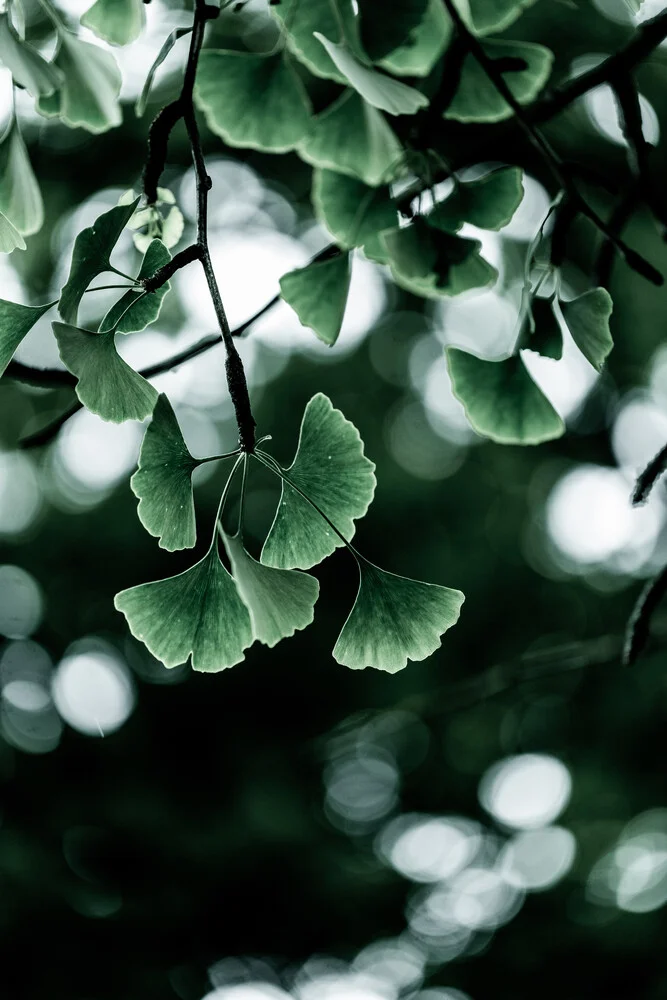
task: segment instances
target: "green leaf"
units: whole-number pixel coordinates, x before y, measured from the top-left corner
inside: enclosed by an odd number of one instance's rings
[[[308,403],[302,420],[297,451],[292,465],[286,470],[290,480],[318,506],[348,541],[353,537],[355,529],[354,520],[363,517],[371,503],[376,483],[373,463],[364,456],[363,443],[356,428],[339,410],[335,409],[327,396],[319,392]],[[261,562],[265,565],[286,569],[307,569],[319,563],[343,543],[312,506],[284,481],[280,501],[261,554]]]
[[[93,413],[108,421],[118,423],[131,419],[142,420],[152,413],[158,394],[154,387],[133,369],[117,354],[113,331],[98,333],[81,329],[54,321],[53,326],[61,358],[68,370],[78,378],[76,392],[80,401]]]
[[[441,644],[441,635],[457,622],[465,596],[460,591],[403,577],[384,571],[364,559],[359,562],[360,582],[356,600],[334,647],[333,656],[340,663],[353,669],[371,667],[395,674],[406,666],[408,660],[419,661],[431,655]]]
[[[54,93],[61,85],[64,78],[59,68],[52,63],[46,61],[37,50],[17,36],[7,13],[2,13],[0,17],[0,63],[9,69],[16,84],[26,89],[33,98],[44,97]]]
[[[575,342],[584,355],[597,371],[601,371],[605,361],[614,346],[609,326],[609,321],[613,308],[613,304],[610,294],[603,288],[595,288],[568,302],[560,301],[560,307],[567,326]]]
[[[366,102],[352,89],[348,89],[329,107],[314,119],[314,125],[310,134],[298,147],[299,156],[312,165],[332,169],[359,179],[368,185],[375,187],[388,183],[397,175],[403,159],[403,149],[398,139],[380,112]]]
[[[58,48],[53,63],[65,74],[62,86],[52,97],[41,97],[37,103],[37,110],[46,117],[59,117],[68,127],[81,127],[94,134],[99,134],[121,124],[122,120],[119,98],[122,80],[119,68],[113,55],[99,46],[83,41],[69,31],[60,31]]]
[[[169,551],[193,547],[196,541],[195,512],[191,476],[198,463],[191,455],[184,441],[172,407],[166,395],[160,394],[154,407],[152,420],[145,432],[137,470],[130,480],[131,488],[139,500],[138,517],[148,532],[159,539],[159,546]]]
[[[51,307],[52,302],[42,306],[32,307],[0,299],[0,375],[3,374],[20,343],[30,330],[46,311]]]
[[[44,216],[44,208],[39,185],[33,171],[25,144],[20,131],[17,120],[13,119],[7,132],[0,143],[0,210],[23,236],[34,234],[42,227]]]
[[[530,328],[521,343],[521,347],[527,348],[542,356],[557,360],[562,359],[563,349],[563,337],[558,318],[554,310],[556,297],[546,298],[533,297],[530,314],[527,321]]]
[[[123,46],[132,42],[138,38],[145,25],[145,5],[143,0],[98,0],[81,16],[81,23],[86,27],[92,30],[96,35],[112,45]]]
[[[84,292],[92,280],[98,275],[111,269],[110,255],[127,223],[133,214],[139,200],[138,198],[128,204],[116,206],[98,217],[92,226],[85,229],[76,237],[68,279],[62,290],[59,306],[60,315],[67,323],[76,324],[78,307]]]
[[[285,274],[280,280],[281,296],[296,312],[302,325],[311,328],[322,341],[331,347],[336,342],[343,322],[351,277],[350,254],[346,252],[337,254],[328,260],[317,262]]]
[[[283,28],[288,49],[316,76],[335,80],[340,83],[346,83],[345,77],[334,64],[330,56],[315,37],[315,32],[320,32],[328,37],[339,37],[342,24],[347,44],[354,44],[356,37],[356,20],[351,0],[336,0],[335,9],[330,0],[282,0],[279,4],[271,5],[270,9]]]
[[[425,77],[430,73],[448,45],[453,31],[452,23],[441,0],[429,0],[425,16],[409,37],[401,42],[378,63],[383,68],[398,75]]]
[[[364,49],[373,62],[381,60],[401,46],[412,42],[418,29],[426,17],[429,0],[393,0],[389,8],[375,0],[358,0],[358,8],[361,21],[361,39]]]
[[[547,47],[527,42],[494,41],[485,41],[484,47],[489,57],[496,61],[506,83],[519,104],[528,104],[536,98],[548,80],[553,62],[553,54]],[[511,116],[513,111],[497,90],[473,55],[469,54],[464,61],[458,88],[452,101],[443,116],[463,122],[496,122]],[[506,70],[502,69],[503,65],[513,67]]]
[[[225,50],[206,50],[201,55],[196,79],[195,96],[198,107],[204,111],[209,127],[230,145],[278,153],[293,149],[306,135],[311,122],[309,102],[304,87],[282,52],[269,56]]]
[[[522,171],[517,167],[504,167],[495,170],[476,180],[459,182],[450,196],[444,201],[436,205],[428,218],[429,223],[451,232],[457,231],[466,222],[483,229],[499,230],[509,223],[523,198]]]
[[[239,535],[231,536],[223,533],[223,540],[231,563],[233,576],[242,599],[250,613],[253,637],[268,646],[273,647],[282,639],[290,636],[312,623],[314,616],[314,607],[319,594],[319,582],[313,577],[297,570],[286,570],[264,566],[247,552]]]
[[[173,29],[167,37],[153,63],[148,73],[140,95],[135,104],[135,113],[137,117],[141,117],[144,113],[146,108],[156,72],[165,60],[173,47],[178,40],[185,35],[190,33],[192,29],[189,27],[179,27]]]
[[[26,245],[22,236],[7,218],[0,212],[0,253],[10,253],[15,249],[26,250]]]
[[[315,36],[322,44],[346,80],[361,97],[374,107],[394,115],[411,115],[429,104],[428,98],[419,91],[366,66],[344,46],[332,42],[319,32],[315,32]]]
[[[537,0],[469,0],[469,4],[473,23],[476,34],[481,36],[495,32],[499,32],[510,26],[526,9],[534,4]]]
[[[150,652],[168,668],[181,664],[191,656],[193,670],[215,673],[243,661],[245,649],[254,641],[250,616],[229,573],[220,561],[217,546],[213,544],[205,557],[185,572],[169,578],[136,586],[118,593],[115,598],[115,608],[125,614],[131,633],[146,645]]]
[[[432,227],[421,219],[416,219],[411,225],[386,231],[382,237],[389,256],[389,264],[394,279],[399,286],[427,298],[452,297],[470,289],[490,286],[497,278],[497,272],[480,254],[481,243],[477,240],[459,237]]]
[[[398,219],[397,210],[388,187],[370,187],[351,177],[327,169],[316,169],[313,173],[312,201],[316,215],[327,228],[339,246],[345,249],[363,245],[365,254],[375,260],[387,261],[386,252],[379,236],[383,230],[396,226]]]
[[[446,354],[454,394],[463,405],[472,427],[481,435],[502,444],[536,444],[559,437],[565,431],[562,420],[529,374],[521,357],[517,355],[500,361],[488,361],[457,348],[449,347]]]
[[[106,313],[99,330],[103,332],[113,329],[118,333],[126,334],[144,329],[158,318],[163,300],[170,287],[170,283],[166,282],[159,289],[146,295],[139,291],[126,291],[119,301]],[[158,269],[171,260],[171,255],[160,239],[153,239],[146,251],[137,279],[141,280],[152,276]]]

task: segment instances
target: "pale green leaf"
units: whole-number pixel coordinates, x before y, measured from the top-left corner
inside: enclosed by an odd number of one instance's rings
[[[504,30],[512,24],[526,9],[534,4],[537,0],[469,0],[472,22],[476,33],[480,36]]]
[[[396,226],[398,219],[397,209],[388,187],[370,187],[351,177],[331,170],[315,169],[313,173],[312,201],[316,215],[327,228],[339,246],[345,249],[363,245],[365,254],[375,260],[386,261],[386,252],[379,235],[383,230]]]
[[[26,147],[16,119],[13,119],[9,129],[0,143],[0,212],[8,218],[18,231],[24,236],[36,233],[42,227],[44,216],[44,208],[40,188],[32,168]]]
[[[411,225],[386,231],[382,236],[389,258],[389,264],[394,279],[398,285],[419,295],[430,298],[451,297],[474,288],[481,288],[493,284],[497,278],[497,271],[480,255],[481,243],[477,240],[460,237],[432,227],[420,219],[416,219]]]
[[[532,43],[489,40],[483,43],[488,56],[495,61],[516,101],[520,104],[527,104],[535,99],[548,81],[553,61],[553,53],[546,47]],[[459,85],[453,99],[445,112],[445,117],[463,122],[496,122],[511,116],[513,111],[491,81],[482,67],[473,55],[469,54],[464,60]]]
[[[185,443],[173,410],[166,395],[160,394],[155,405],[151,421],[144,436],[137,470],[131,478],[131,488],[139,500],[138,515],[141,522],[150,534],[160,539],[159,546],[169,551],[193,547],[196,541],[195,512],[191,476],[198,463],[191,455]]]
[[[267,56],[252,53],[221,50],[205,50],[200,57],[195,89],[195,97],[198,106],[205,114],[209,127],[230,145],[278,153],[293,149],[306,135],[311,122],[309,101],[302,83],[282,52]]]
[[[141,93],[135,104],[135,113],[137,117],[141,117],[145,111],[149,98],[156,72],[165,60],[178,40],[185,35],[190,33],[192,29],[189,27],[180,27],[172,30],[167,37],[147,74]]]
[[[279,21],[284,30],[287,48],[316,76],[335,80],[340,83],[346,83],[345,78],[335,65],[326,51],[315,37],[315,32],[319,32],[330,38],[338,38],[342,24],[346,42],[353,47],[358,44],[356,22],[352,0],[336,0],[336,8],[333,7],[331,0],[281,0],[280,4],[271,5],[270,11]]]
[[[51,307],[52,303],[35,307],[31,307],[0,299],[0,375],[3,374],[20,343],[30,330],[45,312]]]
[[[81,16],[81,23],[86,27],[92,30],[96,35],[112,45],[123,46],[132,42],[138,38],[145,25],[145,5],[143,0],[98,0]]]
[[[118,302],[107,312],[100,326],[100,331],[104,332],[113,329],[118,333],[126,334],[144,329],[158,318],[163,300],[170,287],[170,282],[165,282],[159,289],[148,294],[132,290],[125,292]],[[140,282],[144,278],[150,277],[160,268],[171,260],[170,253],[159,239],[153,239],[148,246],[137,278]]]
[[[522,171],[517,167],[504,167],[492,171],[477,180],[458,182],[451,195],[445,201],[438,203],[428,217],[430,224],[455,233],[465,222],[482,229],[499,230],[509,223],[523,198]]]
[[[154,387],[126,363],[116,352],[113,331],[98,333],[55,322],[53,326],[61,358],[68,370],[78,378],[76,392],[80,401],[91,411],[107,421],[118,423],[132,419],[141,420],[150,415],[154,407],[158,394]]]
[[[424,17],[413,33],[377,63],[383,68],[398,75],[425,77],[430,73],[448,45],[452,35],[453,27],[442,0],[430,0]]]
[[[0,212],[0,253],[10,253],[16,249],[26,250],[26,245],[22,235],[4,215]]]
[[[348,89],[329,107],[315,118],[311,133],[298,147],[299,156],[310,164],[340,172],[361,180],[366,184],[375,187],[388,183],[398,175],[403,159],[402,146],[380,111],[368,104],[353,89]]]
[[[423,660],[440,647],[442,634],[457,622],[465,596],[460,591],[399,576],[382,570],[365,560],[359,560],[360,582],[355,603],[334,647],[333,656],[340,663],[353,669],[372,667],[392,674],[402,670],[409,660],[416,661]]]
[[[451,347],[447,349],[447,361],[454,394],[463,405],[472,427],[481,435],[502,444],[538,444],[561,436],[564,431],[564,424],[554,408],[531,378],[521,357],[517,355],[500,361],[488,361],[462,350]]]
[[[381,60],[401,46],[410,44],[414,39],[418,29],[426,18],[429,0],[392,0],[389,6],[374,0],[358,0],[358,8],[361,25],[361,41],[365,51],[373,62]]]
[[[280,280],[281,296],[296,312],[302,325],[311,328],[322,341],[331,347],[336,342],[343,322],[351,277],[350,254],[346,252],[335,255],[327,260],[313,263],[305,267],[287,273]]]
[[[614,346],[610,330],[609,321],[613,308],[613,304],[610,294],[603,288],[595,288],[568,302],[559,302],[563,317],[575,342],[584,355],[597,371],[601,371],[605,361]]]
[[[64,73],[64,81],[61,87],[52,97],[40,98],[37,103],[37,110],[46,117],[59,117],[68,127],[81,127],[94,134],[99,134],[121,124],[122,120],[119,98],[122,80],[119,68],[113,55],[99,46],[82,40],[70,32],[64,30],[59,32],[59,42],[53,64]]]
[[[140,585],[120,592],[115,598],[115,607],[125,615],[132,634],[147,646],[149,651],[168,668],[175,667],[192,657],[192,666],[196,671],[217,672],[243,661],[245,650],[253,641],[250,615],[239,594],[232,578],[220,561],[216,545],[212,545],[205,557],[188,570],[173,577]]]
[[[327,396],[319,392],[309,402],[303,416],[296,455],[287,472],[289,479],[319,507],[348,541],[352,538],[355,530],[354,520],[363,517],[371,503],[376,483],[373,463],[364,456],[363,443],[356,428],[339,410],[335,409]],[[263,547],[261,558],[262,564],[285,569],[308,569],[330,555],[343,542],[312,506],[290,486],[283,482],[281,497],[274,520]]]
[[[17,36],[7,13],[1,13],[0,18],[0,63],[9,69],[16,84],[24,88],[33,98],[44,97],[54,93],[61,85],[64,78],[59,68],[52,63],[46,61],[37,50]]]

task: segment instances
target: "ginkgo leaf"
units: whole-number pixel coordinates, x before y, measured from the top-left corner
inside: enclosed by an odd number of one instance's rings
[[[534,43],[501,41],[484,41],[484,47],[488,56],[494,60],[512,94],[519,104],[527,104],[534,100],[548,81],[554,57],[548,48]],[[464,61],[456,94],[445,112],[444,117],[464,122],[495,122],[511,116],[512,110],[474,56],[470,53]]]
[[[287,273],[280,280],[281,296],[296,312],[302,325],[311,328],[322,341],[331,347],[336,341],[341,329],[346,307],[351,275],[350,253],[345,252],[337,254],[330,258]]]
[[[231,145],[278,153],[293,149],[306,135],[311,122],[309,102],[304,87],[282,52],[267,56],[253,53],[222,50],[206,50],[201,54],[196,79],[195,96],[198,107],[203,110],[210,129]]]
[[[16,119],[13,119],[9,129],[0,143],[0,210],[23,236],[34,234],[42,227],[44,216],[44,209],[40,188],[31,166],[30,159]]]
[[[344,46],[332,42],[319,32],[315,32],[315,36],[324,46],[331,58],[346,80],[362,98],[374,107],[394,115],[414,115],[419,109],[428,105],[428,98],[421,92],[375,70],[365,65]]]
[[[172,30],[165,40],[148,72],[140,95],[135,104],[135,113],[137,117],[141,117],[146,108],[155,76],[157,71],[169,54],[177,41],[182,37],[190,33],[192,29],[189,27],[179,27]]]
[[[35,307],[31,307],[5,300],[0,300],[0,375],[2,375],[22,340],[46,311],[51,307],[53,303]]]
[[[61,86],[64,76],[58,67],[44,59],[36,49],[18,37],[10,21],[8,13],[1,13],[0,18],[0,63],[9,69],[16,84],[24,88],[33,98],[44,97],[53,93]]]
[[[558,318],[555,312],[555,296],[548,298],[536,297],[532,300],[526,335],[522,340],[520,346],[546,357],[556,360],[561,360],[563,352],[563,337]]]
[[[54,322],[53,326],[61,359],[70,372],[78,378],[76,392],[80,401],[93,413],[108,421],[118,423],[131,419],[142,420],[151,414],[158,395],[156,389],[125,362],[116,351],[113,331],[99,333],[80,329],[70,325]]]
[[[403,577],[382,570],[366,560],[359,560],[360,582],[356,600],[334,647],[333,656],[340,663],[353,669],[372,667],[392,674],[402,670],[409,660],[416,661],[423,660],[441,646],[441,635],[457,622],[465,596],[460,591]]]
[[[559,302],[563,317],[575,342],[584,355],[597,371],[601,371],[605,361],[614,346],[609,326],[609,321],[613,307],[611,296],[604,288],[595,288],[568,302]]]
[[[471,425],[477,432],[494,441],[505,444],[536,444],[559,437],[564,431],[564,425],[559,415],[530,376],[521,357],[517,355],[498,361],[488,361],[460,349],[451,347],[447,351],[447,361],[454,394],[463,405]]]
[[[357,0],[359,16],[361,24],[361,41],[365,51],[373,62],[383,59],[400,46],[408,45],[412,42],[419,27],[426,18],[429,0],[392,0],[390,9],[375,0]]]
[[[62,290],[59,306],[60,315],[68,323],[75,325],[80,301],[87,287],[96,276],[111,269],[110,255],[127,223],[133,214],[139,200],[138,198],[128,204],[116,206],[98,217],[91,227],[86,228],[77,235],[74,246],[68,279]]]
[[[431,72],[438,60],[446,49],[452,35],[453,27],[442,0],[430,0],[423,19],[410,35],[378,62],[381,67],[398,75],[425,77]]]
[[[68,127],[81,127],[96,135],[121,124],[122,116],[119,101],[122,77],[114,56],[99,46],[82,40],[70,32],[63,30],[58,32],[59,42],[53,64],[63,72],[64,80],[61,87],[51,97],[40,97],[37,103],[37,110],[46,117],[59,117]]]
[[[0,212],[0,253],[10,253],[15,249],[26,250],[26,245],[23,237],[10,221]]]
[[[239,535],[229,536],[225,533],[223,539],[231,564],[233,577],[241,597],[250,612],[253,637],[268,646],[273,647],[282,639],[290,636],[312,623],[314,616],[314,607],[319,594],[319,582],[311,575],[295,570],[285,570],[266,566],[256,560],[247,552]]]
[[[374,473],[375,465],[364,454],[363,443],[356,428],[331,402],[324,394],[318,393],[308,402],[302,421],[296,455],[286,474],[295,485],[319,507],[348,542],[353,536],[355,529],[354,520],[364,516],[373,498],[376,482]],[[313,507],[289,485],[283,482],[280,502],[261,554],[261,562],[265,565],[286,569],[307,569],[319,563],[344,543]]]
[[[315,31],[320,32],[328,37],[338,37],[342,25],[347,43],[353,45],[356,38],[356,20],[352,0],[336,0],[335,8],[329,0],[283,0],[278,4],[269,5],[271,11],[281,24],[288,49],[316,76],[335,80],[340,83],[346,83],[345,78],[335,65],[327,52],[315,37]]]
[[[481,243],[477,240],[459,237],[430,226],[418,218],[411,225],[390,230],[384,233],[382,237],[389,256],[389,263],[393,277],[398,285],[416,294],[431,298],[450,297],[471,289],[489,286],[497,280],[497,272],[480,254]]]
[[[145,5],[143,0],[97,0],[81,17],[82,24],[108,43],[119,46],[127,45],[138,38],[145,25]]]
[[[455,233],[466,222],[482,229],[499,230],[510,222],[523,197],[522,172],[519,167],[505,167],[494,170],[479,179],[458,182],[451,195],[444,201],[437,204],[428,216],[430,224]]]
[[[403,147],[380,111],[365,102],[351,87],[345,91],[332,105],[315,118],[311,134],[298,145],[298,154],[308,163],[350,175],[373,187],[389,183],[397,174],[403,158]]]
[[[312,202],[316,215],[327,228],[339,246],[345,249],[363,245],[365,254],[375,260],[386,261],[386,252],[379,235],[383,230],[397,226],[398,214],[388,186],[371,187],[356,179],[332,170],[316,169],[313,173]]]
[[[172,407],[166,395],[160,394],[154,407],[152,419],[144,436],[137,470],[130,480],[131,488],[139,500],[138,517],[148,532],[159,539],[160,547],[172,551],[193,547],[196,541],[195,511],[191,476],[198,463],[190,453],[185,443]]]
[[[165,282],[159,289],[148,294],[132,290],[125,292],[119,301],[107,312],[100,326],[102,332],[113,329],[118,333],[126,334],[144,329],[158,318],[163,300],[170,287],[170,282]],[[141,280],[152,276],[161,267],[171,260],[171,255],[160,239],[153,239],[146,251],[137,279]]]
[[[132,634],[147,646],[149,651],[168,668],[184,663],[191,655],[193,670],[215,673],[243,661],[245,649],[253,643],[250,615],[231,576],[219,559],[217,544],[213,544],[204,558],[183,573],[169,578],[132,587],[117,594],[114,601],[115,607],[124,614]]]
[[[513,23],[526,9],[534,4],[537,0],[468,0],[473,24],[476,34],[482,36],[491,33],[503,31]]]

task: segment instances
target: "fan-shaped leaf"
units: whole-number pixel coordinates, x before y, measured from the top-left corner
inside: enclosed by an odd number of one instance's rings
[[[425,77],[429,74],[449,43],[452,33],[452,23],[441,0],[429,0],[428,7],[422,20],[408,38],[403,40],[378,63],[383,68],[398,75]]]
[[[127,45],[138,38],[145,25],[145,5],[142,0],[97,0],[81,17],[82,24],[108,43],[119,46]]]
[[[331,346],[336,342],[342,325],[346,307],[351,274],[350,257],[348,252],[337,254],[325,261],[317,262],[285,274],[280,280],[281,296],[296,312],[302,324],[312,329],[323,342]]]
[[[372,61],[376,62],[385,57],[402,45],[409,45],[414,39],[416,33],[426,16],[429,0],[393,0],[389,9],[375,0],[358,0],[358,7],[361,24],[361,38],[364,49]]]
[[[166,282],[159,289],[146,295],[139,291],[127,291],[115,305],[106,314],[100,327],[102,333],[115,328],[115,332],[125,334],[142,330],[152,323],[158,318],[163,300],[170,287],[170,283]],[[161,267],[171,260],[171,255],[160,239],[153,239],[146,251],[137,279],[140,280],[152,276]]]
[[[428,217],[429,223],[451,232],[457,231],[466,222],[483,229],[498,230],[509,223],[523,198],[522,169],[515,167],[503,167],[495,170],[476,180],[459,182],[452,193],[445,201],[438,203]]]
[[[198,463],[191,455],[184,441],[172,407],[166,395],[160,394],[154,407],[152,420],[145,432],[137,469],[130,481],[133,492],[139,500],[138,515],[141,522],[150,534],[160,539],[159,546],[169,551],[190,548],[196,543],[195,512],[191,476]]]
[[[339,246],[347,249],[357,246],[363,246],[365,254],[373,259],[386,261],[386,252],[378,235],[384,230],[396,226],[398,218],[396,207],[388,187],[370,187],[351,177],[331,170],[315,170],[313,176],[312,202],[317,215],[327,228]]]
[[[548,80],[553,62],[553,54],[547,47],[527,42],[494,41],[484,41],[484,47],[489,57],[496,61],[503,77],[518,103],[523,104],[529,103],[536,98]],[[458,88],[454,97],[445,113],[445,117],[464,122],[494,122],[512,116],[512,109],[498,92],[482,67],[473,55],[469,54],[465,59]]]
[[[271,152],[283,152],[293,149],[305,136],[310,125],[310,106],[303,86],[283,53],[267,56],[235,51],[207,50],[200,57],[195,90],[196,103],[204,112],[210,129],[232,146],[246,147]]]
[[[165,60],[178,39],[189,33],[193,30],[189,27],[180,27],[172,30],[167,37],[147,74],[141,93],[135,104],[135,113],[137,117],[141,117],[144,113],[146,108],[156,72]]]
[[[411,225],[386,231],[382,237],[389,256],[389,264],[396,283],[416,294],[431,298],[457,295],[470,289],[488,286],[496,280],[497,272],[479,253],[481,242],[453,235],[430,226],[418,218]]]
[[[22,236],[7,218],[0,212],[0,253],[10,253],[15,249],[26,250],[26,245]]]
[[[31,166],[29,157],[16,118],[0,143],[0,212],[5,215],[22,235],[30,235],[37,232],[43,224],[44,210],[40,188]]]
[[[364,456],[363,443],[356,428],[339,410],[335,409],[327,396],[319,392],[309,402],[303,416],[296,455],[287,472],[289,477],[327,516],[349,542],[355,531],[354,520],[363,517],[371,503],[376,483],[373,463]],[[281,497],[274,520],[262,550],[261,562],[265,565],[286,569],[312,567],[332,553],[343,542],[309,503],[287,484],[283,483]]]
[[[472,427],[482,435],[502,444],[537,444],[561,436],[564,430],[563,422],[543,393],[533,381],[520,356],[515,356],[499,361],[488,361],[459,349],[449,347],[447,351],[447,360],[454,394],[463,405]]]
[[[44,59],[37,50],[17,36],[7,13],[1,13],[0,18],[0,63],[9,69],[16,84],[24,88],[33,98],[44,97],[54,93],[63,83],[64,76],[58,67]]]
[[[62,360],[68,370],[78,378],[76,392],[79,399],[89,410],[105,420],[118,423],[131,419],[141,420],[150,415],[157,399],[157,391],[119,356],[116,350],[113,331],[98,333],[55,322],[53,326]]]
[[[250,616],[229,573],[222,564],[215,543],[204,558],[188,570],[173,577],[140,585],[120,592],[115,598],[115,607],[125,615],[131,632],[167,667],[171,668],[186,661],[191,655],[193,669],[206,672],[217,672],[243,661],[245,650],[253,641]]]
[[[468,0],[475,32],[480,36],[504,30],[512,24],[526,9],[534,4],[537,0]]]
[[[359,560],[360,584],[354,605],[333,649],[333,656],[340,663],[353,669],[372,667],[394,674],[406,666],[408,660],[419,661],[433,653],[441,644],[441,635],[457,622],[465,596],[460,591],[414,580],[384,571],[365,560]]]
[[[81,127],[94,134],[99,134],[121,124],[122,118],[119,101],[122,78],[114,56],[99,46],[83,41],[69,31],[60,31],[58,47],[53,64],[62,71],[65,78],[61,88],[49,97],[40,97],[37,103],[37,110],[46,117],[58,117],[69,127]]]
[[[529,349],[542,356],[557,360],[562,359],[563,347],[563,337],[555,307],[555,297],[547,298],[534,297],[532,301],[525,334],[521,341],[520,346]]]
[[[315,37],[315,32],[322,32],[326,37],[338,38],[342,25],[347,43],[356,48],[355,41],[358,45],[356,21],[352,0],[336,0],[335,9],[330,0],[282,0],[279,4],[271,5],[270,10],[280,22],[284,30],[288,49],[316,76],[335,80],[340,83],[346,83],[345,77],[334,64],[329,55]]]
[[[605,361],[613,347],[613,340],[610,332],[609,321],[613,307],[611,296],[604,288],[595,288],[568,302],[559,302],[567,326],[575,342],[584,355],[597,371],[601,371]]]
[[[31,307],[0,299],[0,375],[3,374],[20,343],[30,330],[46,311],[51,307],[53,303],[35,307]]]

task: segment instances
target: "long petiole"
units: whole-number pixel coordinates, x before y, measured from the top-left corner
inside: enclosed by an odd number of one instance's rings
[[[125,285],[115,284],[99,286],[88,288],[85,290],[84,294],[105,290],[130,290],[139,289],[142,287],[138,282],[131,285]]]
[[[233,467],[230,472],[224,487],[219,503],[215,519],[211,542],[209,549],[209,553],[216,542],[217,536],[218,525],[220,521],[229,492],[233,478],[240,463],[245,458],[245,454],[239,454],[237,459]]]
[[[202,465],[206,463],[216,461],[228,459],[236,456],[241,453],[241,449],[239,447],[233,451],[196,460],[198,465]]]

